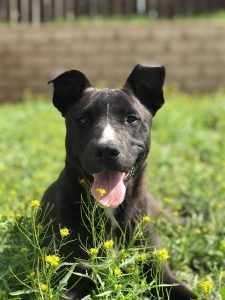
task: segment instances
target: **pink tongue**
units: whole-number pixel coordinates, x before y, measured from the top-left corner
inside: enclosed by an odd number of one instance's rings
[[[100,206],[114,208],[121,204],[124,199],[126,190],[125,186],[123,182],[123,178],[125,175],[125,173],[110,171],[106,171],[108,172],[103,172],[95,174],[93,174],[94,180],[93,184],[91,188],[91,193],[94,198],[102,205]]]

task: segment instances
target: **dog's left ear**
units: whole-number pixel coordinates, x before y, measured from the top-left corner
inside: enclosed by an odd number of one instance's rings
[[[164,83],[165,75],[165,67],[163,66],[155,67],[136,65],[127,80],[123,88],[124,89],[132,92],[137,99],[151,112],[153,117],[157,111],[164,103],[163,90],[162,88]]]
[[[62,116],[65,116],[65,114],[70,107],[80,98],[83,92],[86,88],[91,87],[91,85],[89,81],[85,75],[81,72],[77,70],[71,70],[66,72],[65,72],[60,75],[54,79],[49,81],[48,83],[53,83],[54,87],[53,98],[53,103],[56,108],[61,112]]]

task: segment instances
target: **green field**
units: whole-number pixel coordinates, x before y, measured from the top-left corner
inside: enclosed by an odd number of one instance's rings
[[[224,224],[225,210],[225,111],[225,92],[221,91],[204,96],[183,94],[176,90],[166,90],[166,104],[156,116],[152,132],[152,147],[147,172],[149,189],[155,196],[163,201],[166,208],[170,209],[176,221],[180,216],[184,221],[183,225],[179,224],[174,227],[162,219],[158,223],[158,229],[164,240],[164,245],[169,251],[171,268],[175,270],[177,277],[193,288],[198,289],[200,282],[208,279],[213,281],[214,288],[210,295],[204,295],[201,299],[225,299],[225,254],[225,228]],[[6,247],[4,239],[9,229],[7,221],[18,218],[25,214],[32,200],[41,198],[43,192],[52,181],[56,179],[63,166],[65,154],[64,147],[64,122],[58,111],[54,109],[50,102],[36,99],[36,101],[28,100],[15,105],[1,105],[0,110],[0,211],[1,218],[0,227],[0,252]],[[16,296],[4,297],[7,284],[0,284],[0,299],[30,299]],[[21,244],[14,247],[15,255],[20,253]],[[0,257],[0,267],[5,262]],[[0,278],[1,283],[3,273],[1,269]],[[3,280],[7,281],[6,274]]]
[[[148,24],[152,22],[168,21],[181,22],[225,22],[225,10],[219,10],[214,12],[208,12],[202,13],[195,15],[188,14],[184,15],[176,15],[171,19],[164,17],[157,18],[153,15],[152,17],[147,15],[132,15],[128,16],[124,15],[106,16],[102,16],[98,15],[93,17],[87,16],[68,17],[65,19],[57,19],[53,21],[48,21],[43,23],[52,26],[61,25],[63,26],[76,24],[79,25],[88,25],[93,24],[101,26],[102,25],[106,25],[129,24]],[[0,26],[18,26],[18,22],[10,22],[10,24],[0,20]]]

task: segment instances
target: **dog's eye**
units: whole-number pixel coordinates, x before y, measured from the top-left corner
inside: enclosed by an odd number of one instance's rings
[[[139,119],[135,116],[128,116],[126,120],[127,123],[133,123],[137,121]]]
[[[79,123],[83,125],[87,124],[89,122],[89,118],[84,116],[81,116],[78,120]]]

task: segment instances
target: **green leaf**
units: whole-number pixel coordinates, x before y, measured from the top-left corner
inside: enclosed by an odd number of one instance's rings
[[[96,297],[97,297],[100,298],[98,297],[108,296],[112,294],[112,291],[107,291],[105,292],[104,292],[100,294],[96,295]]]
[[[225,285],[221,290],[221,292],[222,300],[225,300]]]
[[[34,292],[33,290],[29,289],[23,289],[25,290],[20,290],[13,292],[8,293],[13,296],[23,295],[26,294],[30,294]]]
[[[101,285],[102,289],[103,287],[103,290],[105,285],[101,278],[97,273],[96,276],[98,280]]]
[[[91,296],[89,295],[86,296],[80,300],[92,300]]]
[[[77,264],[75,262],[70,268],[64,277],[60,280],[59,285],[60,287],[64,287],[68,282],[69,279],[73,273],[74,270]]]

